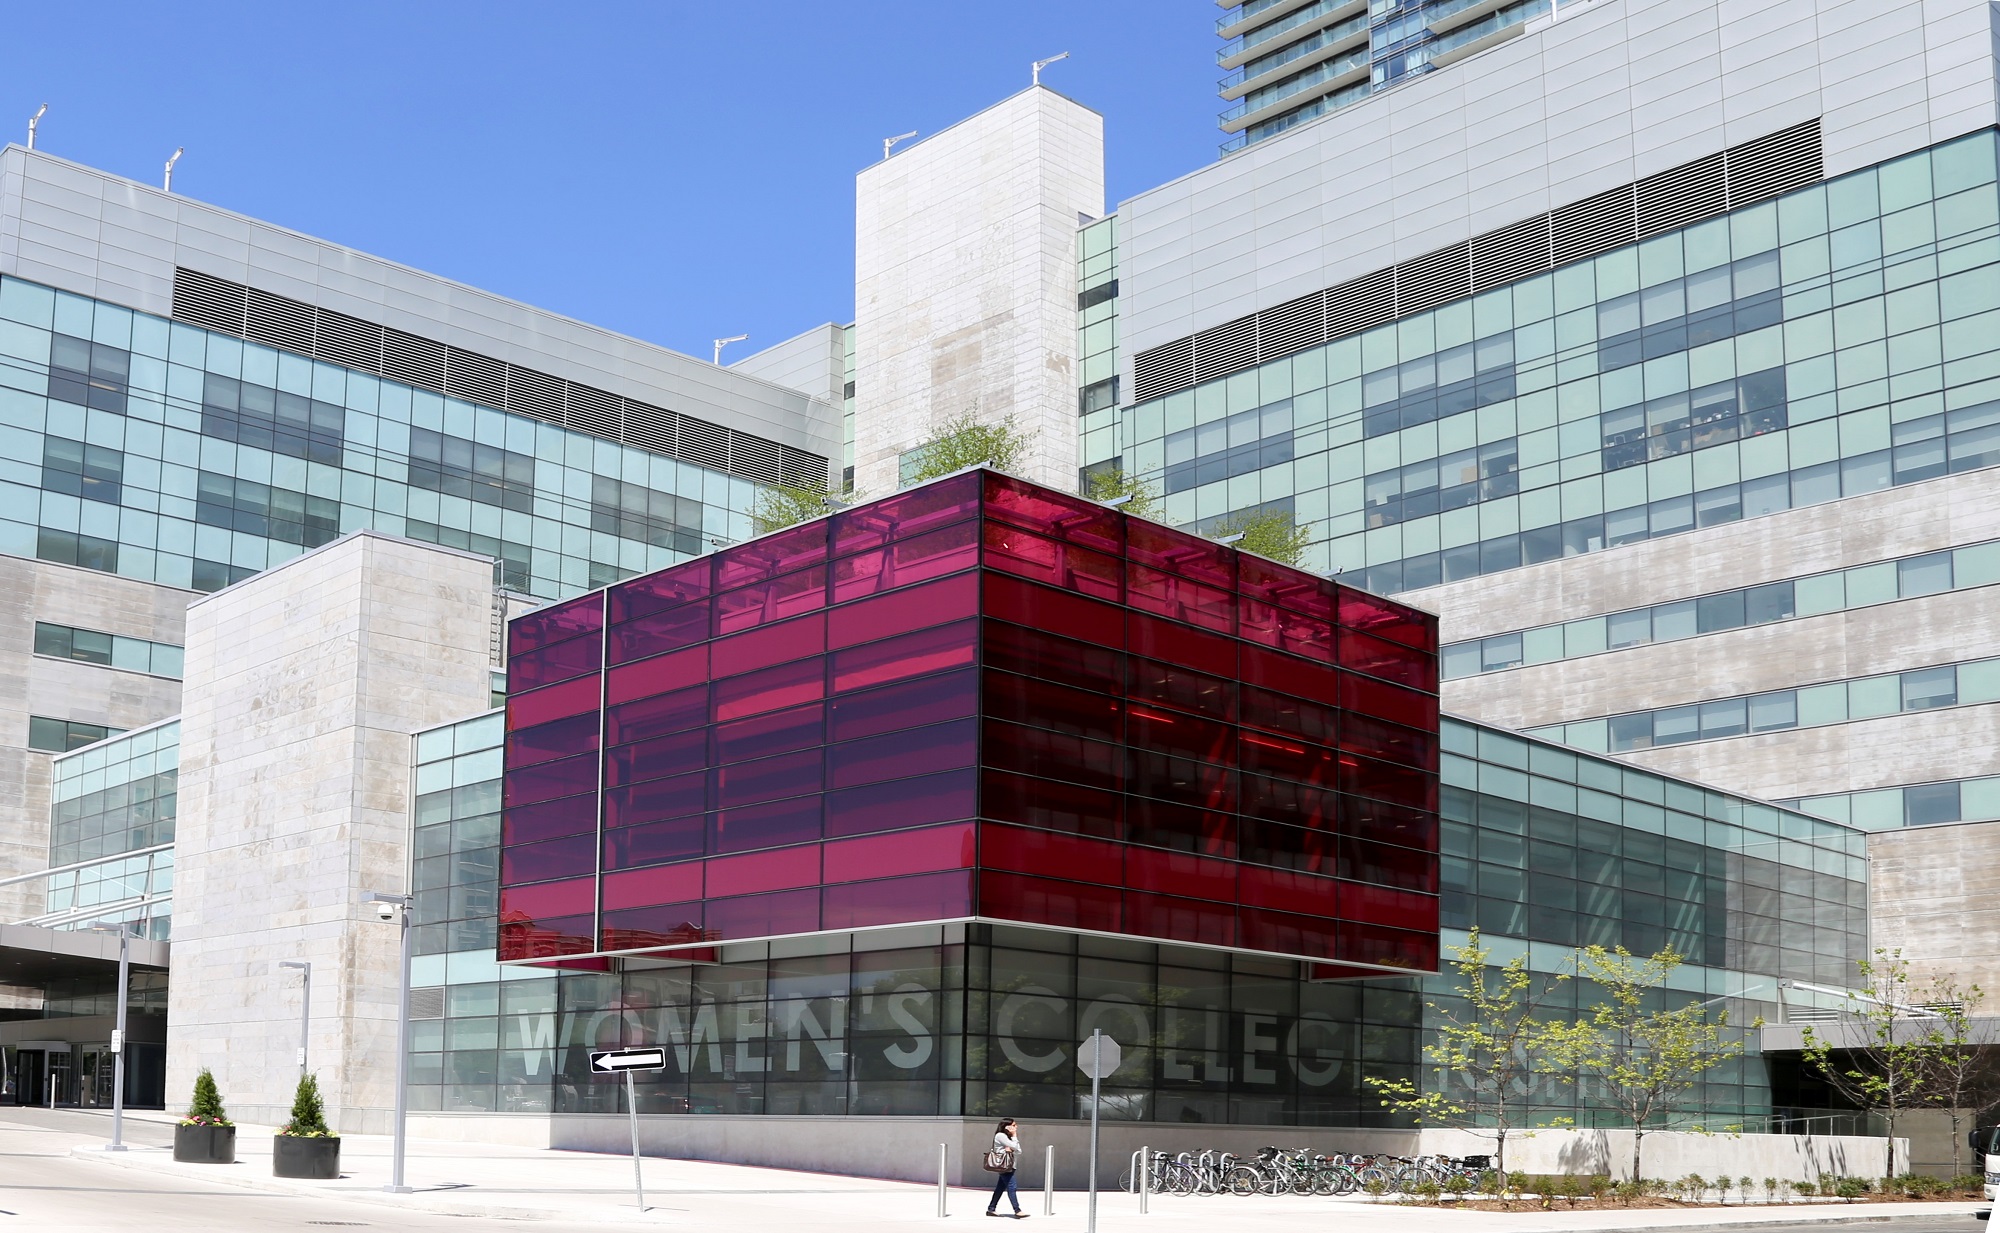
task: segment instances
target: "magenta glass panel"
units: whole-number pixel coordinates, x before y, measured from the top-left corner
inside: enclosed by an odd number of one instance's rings
[[[1138,750],[1195,759],[1206,762],[1224,764],[1231,763],[1236,729],[1231,725],[1185,714],[1160,711],[1138,705],[1131,705],[1127,715],[1127,741]]]
[[[576,877],[595,873],[597,838],[593,835],[580,835],[502,849],[501,883],[508,885]]]
[[[981,867],[1031,874],[1070,877],[1085,869],[1120,870],[1123,864],[1123,851],[1119,845],[1097,838],[1048,832],[988,823],[981,826]]]
[[[1338,943],[1336,922],[1322,918],[1264,910],[1244,908],[1238,912],[1238,945],[1245,948],[1312,957],[1343,958]]]
[[[809,616],[721,638],[710,647],[712,674],[717,677],[729,676],[825,652],[825,618],[823,613]]]
[[[578,878],[572,880],[503,888],[499,893],[499,913],[502,918],[534,919],[590,913],[594,908],[596,889],[593,878]]]
[[[813,888],[739,897],[707,900],[704,907],[704,931],[714,940],[725,941],[813,932],[820,928],[819,913],[820,890]]]
[[[832,655],[833,689],[838,692],[857,690],[973,663],[978,621],[966,621],[898,636],[840,651]]]
[[[1245,725],[1298,736],[1322,745],[1330,745],[1336,743],[1336,707],[1306,701],[1288,694],[1245,685],[1241,691],[1242,721]]]
[[[602,949],[620,951],[643,950],[688,945],[706,940],[702,924],[703,905],[699,901],[646,906],[605,913],[602,940]],[[620,1042],[608,1040],[601,1043],[612,1047]]]
[[[1339,875],[1344,878],[1430,893],[1437,892],[1437,861],[1434,854],[1356,839],[1343,838],[1339,846]]]
[[[1338,703],[1344,711],[1355,712],[1386,719],[1405,726],[1434,732],[1438,722],[1438,698],[1433,694],[1416,692],[1366,677],[1343,673],[1339,681]]]
[[[1339,914],[1344,919],[1373,922],[1401,929],[1436,929],[1439,902],[1435,896],[1362,883],[1344,882],[1340,890],[1341,910]]]
[[[701,645],[613,668],[609,673],[606,688],[606,702],[613,705],[651,695],[689,687],[710,678],[709,646]]]
[[[1133,795],[1180,801],[1209,810],[1236,812],[1238,808],[1237,772],[1231,769],[1134,747],[1128,754],[1128,771],[1125,790]]]
[[[821,882],[821,852],[816,842],[751,854],[711,859],[705,863],[705,896],[714,898],[817,885]]]
[[[1331,622],[1335,619],[1337,585],[1331,581],[1282,564],[1249,554],[1239,554],[1238,591],[1246,597],[1267,604],[1274,604]]]
[[[823,798],[819,795],[802,797],[724,810],[708,815],[709,848],[710,854],[743,851],[815,840],[821,835]]]
[[[1426,964],[1436,967],[1437,939],[1435,932],[1419,933],[1343,921],[1340,927],[1344,955],[1353,961],[1410,967]]]
[[[822,927],[829,930],[858,928],[895,923],[960,919],[972,916],[972,871],[957,871],[828,886],[823,891]]]
[[[607,911],[666,903],[677,904],[701,899],[703,891],[703,861],[692,861],[629,872],[611,873],[604,877],[603,906]]]
[[[598,742],[599,717],[592,712],[528,728],[517,729],[505,737],[505,761],[508,766],[522,767],[573,754],[595,750]]]
[[[1311,785],[1332,786],[1336,755],[1332,749],[1305,741],[1252,731],[1242,732],[1237,760],[1244,771]]]
[[[1339,591],[1339,624],[1350,629],[1359,630],[1415,648],[1434,652],[1437,645],[1436,618],[1401,604],[1343,586]]]
[[[1241,871],[1241,903],[1245,906],[1323,917],[1340,916],[1339,883],[1335,879],[1297,870],[1267,868],[1247,864]]]
[[[541,647],[602,629],[602,594],[592,593],[518,617],[510,624],[508,640],[509,659]]]
[[[975,721],[963,720],[842,743],[829,750],[828,784],[835,789],[920,775],[974,765]]]
[[[821,745],[825,740],[824,703],[812,703],[807,705],[716,725],[711,729],[713,762],[718,765],[748,760]]]
[[[1121,525],[1128,520],[1100,504],[1000,475],[988,475],[986,486],[986,515],[1112,555],[1120,553],[1122,543]]]
[[[612,627],[607,661],[613,665],[691,646],[707,639],[710,632],[710,604],[692,603],[673,608]]]
[[[1232,861],[1211,859],[1190,854],[1134,847],[1126,850],[1123,884],[1129,887],[1182,897],[1234,903],[1237,897],[1238,865]]]
[[[1432,770],[1438,766],[1438,744],[1435,735],[1359,714],[1349,714],[1342,727],[1341,747],[1368,756]]]
[[[694,772],[605,791],[605,823],[607,827],[616,828],[702,812],[707,806],[707,772]]]
[[[703,770],[707,764],[707,733],[696,729],[611,749],[604,759],[606,785],[611,788]]]
[[[709,687],[703,685],[607,708],[606,740],[613,745],[633,742],[704,724],[709,716]]]
[[[594,633],[548,645],[510,658],[507,666],[510,686],[518,679],[520,689],[528,690],[598,671],[602,660],[602,633]]]
[[[1238,687],[1234,680],[1199,672],[1172,664],[1135,656],[1127,657],[1126,691],[1131,700],[1189,712],[1230,723],[1236,718]]]
[[[827,734],[832,741],[845,741],[910,727],[974,715],[977,700],[976,679],[971,670],[959,670],[860,692],[840,695],[831,702],[831,724]]]
[[[723,808],[818,792],[822,786],[822,752],[815,748],[714,769],[710,772],[712,805]]]
[[[624,622],[683,605],[711,595],[714,557],[705,557],[626,581],[608,590],[610,619],[615,623]]]
[[[1215,676],[1234,679],[1238,670],[1240,644],[1231,638],[1163,620],[1136,612],[1127,612],[1127,632],[1128,649],[1136,654],[1190,668]]]
[[[1224,633],[1234,632],[1236,599],[1229,590],[1196,582],[1134,563],[1126,567],[1127,601],[1132,607]]]
[[[1435,656],[1403,645],[1347,630],[1339,641],[1339,662],[1344,667],[1425,692],[1437,692],[1437,660]]]
[[[827,793],[824,833],[830,837],[873,833],[974,817],[974,771],[960,770],[836,791]]]
[[[1256,686],[1308,699],[1331,702],[1337,697],[1339,676],[1332,667],[1273,652],[1260,646],[1244,643],[1241,649],[1241,680],[1247,685]]]
[[[525,693],[510,693],[507,703],[507,726],[510,730],[538,725],[559,718],[597,709],[600,704],[602,683],[595,675]]]
[[[823,518],[725,549],[717,555],[715,586],[718,592],[823,562],[827,557],[828,523]]]
[[[1246,773],[1241,776],[1241,812],[1248,817],[1278,821],[1290,825],[1333,831],[1339,824],[1340,797],[1328,788],[1282,778]]]
[[[1129,808],[1135,810],[1146,802],[1124,796],[1121,792],[993,769],[983,771],[981,817],[1044,829],[1105,838],[1117,838],[1124,834],[1123,814]]]
[[[980,915],[1062,927],[1119,933],[1123,926],[1121,895],[1117,888],[983,871],[978,879]]]
[[[589,952],[594,948],[595,940],[591,933],[593,918],[588,915],[552,919],[512,920],[503,918],[499,928],[499,957],[504,960],[544,959]]]
[[[1418,769],[1346,754],[1338,764],[1338,786],[1342,792],[1384,801],[1428,809],[1436,809],[1437,776]]]
[[[705,824],[703,815],[698,813],[690,816],[668,819],[604,832],[604,863],[606,869],[629,869],[654,864],[698,858],[703,855],[705,844]]]
[[[976,566],[978,558],[978,523],[970,521],[834,561],[832,595],[836,604],[924,581]]]
[[[821,609],[825,606],[827,569],[822,565],[719,594],[714,601],[717,635],[727,635]]]
[[[1037,535],[997,522],[985,522],[983,565],[1095,598],[1117,602],[1122,592],[1121,566],[1115,557]]]
[[[505,804],[509,807],[520,806],[596,790],[598,781],[598,758],[593,754],[580,754],[556,761],[508,770],[503,779]]]
[[[1335,643],[1334,627],[1327,619],[1296,612],[1257,601],[1241,600],[1240,617],[1240,633],[1243,638],[1295,654],[1326,662],[1333,662]]]
[[[1425,810],[1355,797],[1341,797],[1339,806],[1343,832],[1360,839],[1426,851],[1435,851],[1438,843],[1439,822],[1437,814]]]
[[[502,843],[509,845],[529,843],[593,831],[597,828],[598,796],[594,793],[584,795],[504,810],[502,818]]]
[[[717,722],[817,700],[823,696],[825,667],[822,659],[814,658],[715,682],[713,716]]]
[[[965,574],[905,589],[872,599],[841,605],[829,614],[828,647],[836,649],[977,615],[979,577],[975,574]]]
[[[839,555],[879,546],[894,539],[915,536],[959,520],[971,518],[978,510],[980,476],[968,474],[879,500],[835,515],[831,522],[834,555]]]
[[[1236,585],[1235,551],[1212,541],[1141,519],[1133,519],[1129,524],[1127,535],[1127,555],[1129,560],[1159,570],[1179,575],[1211,586],[1228,589]]]
[[[1247,865],[1295,869],[1331,876],[1341,871],[1339,839],[1332,831],[1290,826],[1277,822],[1245,817],[1240,824],[1241,858]]]
[[[831,842],[823,845],[824,880],[829,883],[857,881],[943,870],[970,868],[976,864],[977,841],[975,824],[969,822]]]

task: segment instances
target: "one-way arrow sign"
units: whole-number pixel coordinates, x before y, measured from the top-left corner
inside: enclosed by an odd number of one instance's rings
[[[629,1048],[620,1050],[592,1051],[589,1056],[592,1071],[607,1073],[663,1069],[666,1064],[666,1054],[663,1048]]]

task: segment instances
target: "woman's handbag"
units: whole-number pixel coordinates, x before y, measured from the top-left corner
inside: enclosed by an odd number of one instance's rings
[[[985,1153],[983,1160],[983,1167],[985,1171],[1000,1173],[1014,1172],[1015,1168],[1014,1159],[1015,1153],[1010,1149],[996,1148]]]

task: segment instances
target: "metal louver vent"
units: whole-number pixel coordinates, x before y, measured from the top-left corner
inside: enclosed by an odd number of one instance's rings
[[[409,1014],[411,1019],[440,1019],[444,1017],[445,991],[443,987],[430,987],[409,989]]]
[[[176,268],[171,314],[177,320],[381,376],[416,387],[560,425],[571,430],[697,464],[760,483],[786,482],[816,488],[826,485],[830,462],[822,456],[699,420],[487,356],[187,268]]]
[[[1275,358],[1317,345],[1325,339],[1325,292],[1316,292],[1265,311],[1258,316],[1258,351],[1260,358]]]
[[[1817,118],[1478,236],[1467,242],[1370,273],[1322,292],[1324,332],[1302,326],[1299,307],[1316,298],[1305,296],[1134,354],[1131,401],[1148,401],[1432,307],[1590,257],[1816,183],[1824,177],[1821,125]]]

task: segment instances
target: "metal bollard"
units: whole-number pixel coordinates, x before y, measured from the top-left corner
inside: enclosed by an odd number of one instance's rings
[[[1055,1170],[1055,1149],[1052,1143],[1046,1146],[1044,1182],[1044,1216],[1054,1216]]]
[[[1152,1155],[1149,1145],[1140,1149],[1141,1169],[1135,1177],[1135,1184],[1139,1193],[1139,1212],[1143,1215],[1148,1213],[1148,1196],[1151,1188],[1150,1169]]]
[[[937,1214],[940,1219],[948,1216],[947,1204],[948,1186],[947,1180],[948,1164],[948,1144],[940,1143],[938,1179],[937,1204]]]

